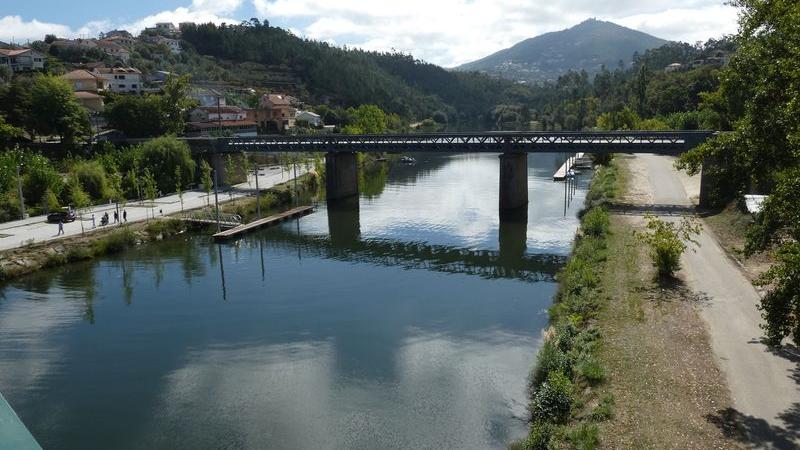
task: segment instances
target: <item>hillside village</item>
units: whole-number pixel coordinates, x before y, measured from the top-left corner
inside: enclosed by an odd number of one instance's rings
[[[61,73],[60,78],[68,82],[80,104],[90,115],[94,134],[101,139],[114,133],[104,115],[110,95],[127,95],[140,96],[160,93],[166,81],[177,74],[164,70],[145,70],[132,62],[134,52],[146,53],[157,67],[167,54],[177,56],[183,53],[180,28],[171,23],[157,23],[154,27],[146,28],[137,37],[125,30],[111,30],[95,38],[64,39],[52,35],[26,46],[0,43],[0,78],[10,78],[17,75],[23,76],[38,72]],[[336,127],[324,125],[322,116],[306,107],[300,99],[280,90],[272,90],[258,86],[247,87],[197,80],[193,80],[187,92],[193,106],[184,112],[186,117],[185,136],[254,136],[260,133],[291,133],[299,125],[304,128],[331,132]]]

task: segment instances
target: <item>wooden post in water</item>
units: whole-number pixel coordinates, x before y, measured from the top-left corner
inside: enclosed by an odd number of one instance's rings
[[[257,208],[257,219],[261,219],[260,197],[259,180],[258,182],[259,173],[259,169],[257,161],[255,164],[255,180],[256,186]]]

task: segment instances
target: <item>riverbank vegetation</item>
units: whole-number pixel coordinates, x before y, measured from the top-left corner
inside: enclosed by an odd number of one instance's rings
[[[600,285],[608,255],[607,243],[610,221],[604,204],[615,196],[617,169],[612,167],[599,167],[589,195],[572,255],[567,264],[558,275],[559,289],[554,304],[549,311],[551,324],[545,335],[545,339],[529,379],[529,407],[531,429],[527,439],[512,445],[511,449],[542,450],[568,445],[574,448],[589,449],[597,447],[600,438],[598,424],[614,415],[614,397],[609,395],[601,395],[597,389],[605,381],[607,370],[596,356],[601,344],[601,334],[596,325],[596,317],[602,304]]]
[[[627,196],[629,174],[625,156],[619,156],[608,166],[599,166],[592,183],[571,258],[558,277],[560,285],[554,304],[549,311],[551,321],[529,380],[529,405],[531,428],[527,438],[511,445],[510,449],[679,448],[739,448],[740,431],[730,418],[719,412],[732,404],[723,375],[716,366],[705,328],[696,308],[700,299],[677,282],[665,284],[656,276],[657,268],[649,265],[648,246],[635,236],[646,229],[646,223],[638,218],[610,214],[605,208]]]

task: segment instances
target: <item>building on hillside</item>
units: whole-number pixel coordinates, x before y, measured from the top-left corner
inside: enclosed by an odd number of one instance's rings
[[[152,84],[157,85],[163,84],[173,73],[166,71],[156,71],[151,73],[145,77],[145,81]]]
[[[193,109],[189,113],[189,119],[193,122],[208,122],[231,121],[240,121],[247,120],[247,114],[243,109],[236,106],[206,106]]]
[[[156,23],[155,26],[146,28],[144,29],[145,34],[158,34],[164,36],[173,37],[177,37],[180,35],[180,31],[173,23],[167,22],[160,23]]]
[[[268,94],[261,97],[259,108],[247,111],[248,119],[256,122],[261,130],[267,133],[281,133],[291,128],[295,127],[297,109],[292,106],[287,96],[276,94]]]
[[[317,128],[322,126],[323,122],[321,116],[315,113],[308,111],[303,111],[297,110],[295,116],[296,122],[304,122],[313,127]]]
[[[19,48],[17,49],[0,49],[0,66],[6,66],[13,72],[22,72],[44,70],[45,55],[37,51],[27,48]]]
[[[159,35],[151,39],[151,43],[152,42],[157,45],[164,45],[169,49],[172,54],[180,54],[182,50],[181,45],[179,39],[170,38]]]
[[[187,122],[186,127],[186,135],[190,137],[211,136],[238,137],[253,137],[258,136],[257,125],[254,121],[246,120],[240,120],[238,121],[196,122]]]
[[[125,48],[129,49],[133,47],[136,41],[136,39],[132,37],[118,36],[114,36],[110,37],[107,37],[100,42],[104,42],[113,43],[119,45]]]
[[[121,37],[125,38],[134,39],[134,37],[131,33],[126,30],[121,30],[115,29],[102,34],[103,38],[107,39],[115,37]]]
[[[97,47],[96,41],[92,39],[76,39],[72,40],[68,39],[57,39],[51,43],[51,47],[62,48],[75,48],[86,51]]]
[[[189,96],[193,99],[196,100],[201,107],[208,106],[226,106],[226,100],[224,94],[214,89],[196,86],[190,90]]]
[[[672,72],[676,72],[681,71],[684,69],[684,65],[680,63],[672,63],[667,66],[664,70],[669,73]]]
[[[117,44],[117,43],[105,40],[96,41],[96,45],[106,54],[119,59],[126,64],[130,59],[130,51],[121,45]]]
[[[109,88],[109,82],[98,74],[83,69],[79,69],[66,73],[60,77],[70,83],[74,91],[100,92],[105,91]]]
[[[101,113],[104,109],[104,100],[102,96],[94,92],[86,91],[76,91],[75,95],[77,99],[82,106],[88,110],[93,113]]]
[[[142,83],[142,73],[137,69],[129,67],[130,68],[98,68],[94,69],[93,73],[100,76],[108,81],[110,91],[116,93],[130,93],[137,94],[141,93],[143,88]]]

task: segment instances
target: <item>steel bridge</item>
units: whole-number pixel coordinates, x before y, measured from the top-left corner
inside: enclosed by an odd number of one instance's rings
[[[499,205],[501,210],[514,210],[527,206],[528,200],[527,153],[534,153],[645,153],[667,155],[677,155],[698,146],[714,135],[713,131],[621,131],[593,132],[507,132],[349,135],[333,134],[302,136],[269,135],[265,136],[207,139],[186,139],[192,143],[203,145],[211,144],[212,160],[216,172],[225,173],[225,154],[244,152],[257,153],[326,152],[326,194],[329,199],[342,199],[358,195],[358,166],[355,154],[362,152],[401,152],[500,153],[500,190]]]
[[[713,135],[712,131],[613,131],[609,132],[506,132],[352,135],[331,134],[323,135],[298,136],[269,135],[265,136],[217,139],[215,149],[219,153],[240,152],[315,152],[336,153],[369,152],[448,152],[459,153],[478,152],[482,153],[535,152],[548,153],[557,152],[572,153],[576,152],[593,153],[646,153],[675,155],[692,149]]]

